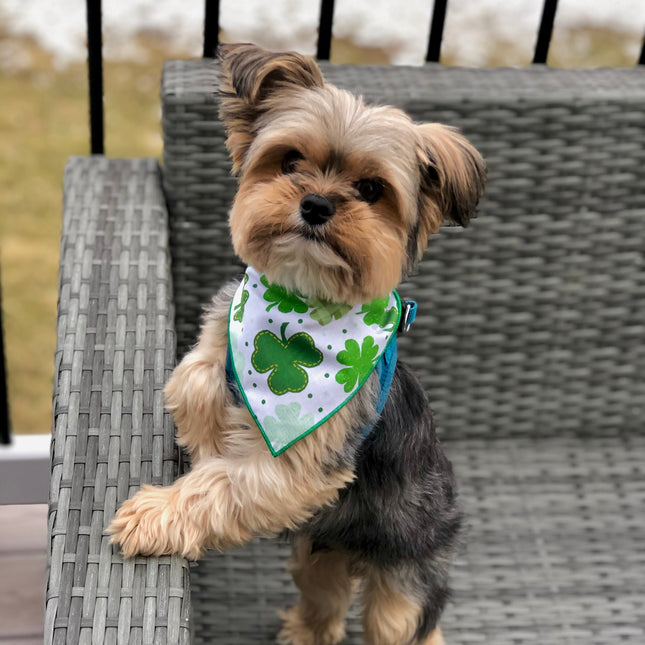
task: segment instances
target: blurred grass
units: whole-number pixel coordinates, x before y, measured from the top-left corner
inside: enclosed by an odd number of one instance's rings
[[[553,35],[553,41],[549,51],[548,64],[553,67],[565,68],[624,67],[630,67],[636,64],[642,43],[640,36],[632,32],[628,32],[617,29],[609,29],[590,24],[581,24],[575,28],[557,29],[557,23]]]
[[[7,40],[11,37],[12,64],[4,59],[0,71],[0,240],[0,257],[10,413],[12,430],[17,433],[47,432],[51,425],[51,397],[53,381],[53,361],[56,339],[56,313],[59,249],[62,209],[62,180],[65,163],[69,155],[86,155],[89,151],[87,84],[86,65],[79,62],[58,70],[47,54],[29,39],[12,37],[0,31],[0,51],[7,52]],[[153,34],[139,38],[146,57],[140,62],[106,61],[105,69],[106,153],[110,156],[161,156],[159,85],[163,61],[168,55]]]
[[[49,57],[26,38],[12,45],[21,52],[22,61],[15,70],[0,69],[0,95],[3,99],[0,114],[0,252],[10,412],[14,432],[45,432],[50,426],[50,405],[55,335],[56,288],[61,207],[61,178],[66,156],[84,152],[86,135],[85,78],[80,68],[57,73]],[[8,37],[0,34],[0,43]]]
[[[49,55],[28,38],[13,36],[0,28],[0,213],[0,257],[10,405],[13,432],[22,433],[49,431],[51,420],[51,399],[56,331],[56,308],[63,169],[69,155],[86,155],[89,147],[86,66],[81,62],[57,69]],[[161,156],[159,84],[164,59],[185,56],[184,52],[169,50],[161,34],[147,33],[137,37],[138,60],[105,62],[106,154],[111,157]],[[587,26],[555,36],[548,64],[555,66],[633,66],[638,45],[633,35]],[[380,49],[359,47],[350,41],[335,39],[332,45],[333,62],[386,64],[390,56]],[[481,66],[527,65],[515,43],[493,40]],[[442,63],[461,64],[448,48]]]

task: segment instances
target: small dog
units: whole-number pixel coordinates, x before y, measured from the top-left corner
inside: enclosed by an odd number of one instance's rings
[[[178,364],[164,392],[178,430],[178,443],[190,453],[193,469],[168,487],[145,487],[122,505],[108,530],[125,555],[178,553],[195,560],[208,548],[222,549],[288,531],[294,547],[289,567],[301,594],[298,604],[285,613],[278,642],[293,645],[333,645],[344,638],[344,620],[357,580],[361,580],[365,640],[371,645],[440,645],[444,641],[437,623],[448,596],[447,573],[462,520],[451,466],[439,446],[425,392],[407,365],[396,361],[388,397],[379,415],[382,380],[374,367],[400,316],[400,304],[392,291],[420,260],[430,237],[446,219],[466,226],[483,189],[486,168],[480,154],[454,129],[438,124],[416,124],[398,108],[366,106],[362,100],[325,82],[314,59],[294,53],[272,53],[252,45],[231,45],[221,48],[221,116],[227,131],[227,144],[240,185],[229,218],[235,252],[249,267],[244,282],[223,287],[206,313],[198,343]],[[293,332],[307,312],[323,334],[335,323],[338,335],[326,345],[342,367],[332,379],[320,347],[325,342],[305,331]],[[243,384],[247,373],[275,395],[272,414],[261,420],[264,393],[251,400],[256,382]],[[236,335],[251,326],[246,317],[258,315],[265,327],[250,345]],[[349,317],[363,325],[362,343],[343,336]],[[332,415],[325,397],[334,386],[344,398]],[[281,362],[296,344],[300,346],[298,357]],[[280,433],[291,423],[293,433],[285,438]]]

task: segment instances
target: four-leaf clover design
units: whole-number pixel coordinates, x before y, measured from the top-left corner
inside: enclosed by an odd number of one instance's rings
[[[336,375],[335,379],[339,384],[344,385],[344,389],[346,393],[350,392],[368,376],[373,368],[380,348],[375,344],[373,336],[366,336],[360,347],[356,340],[350,339],[345,342],[345,349],[340,351],[336,357],[338,362],[349,367],[341,369]]]
[[[303,367],[315,367],[323,361],[323,354],[315,345],[313,338],[305,332],[299,332],[286,339],[286,327],[290,323],[286,322],[281,325],[280,331],[281,339],[268,330],[259,331],[254,340],[254,350],[251,359],[254,368],[261,373],[271,372],[268,378],[268,386],[274,394],[281,395],[287,392],[299,392],[306,388],[308,381],[308,375]]]
[[[329,324],[334,319],[338,320],[350,311],[351,305],[329,301],[318,298],[313,298],[308,300],[308,305],[313,308],[310,314],[311,318],[315,320],[322,326]]]
[[[389,297],[378,299],[374,299],[369,303],[363,305],[359,315],[364,315],[364,320],[365,324],[370,325],[376,324],[389,331],[393,330],[397,323],[398,312],[396,307],[387,308],[389,301]]]
[[[307,312],[308,306],[297,294],[290,292],[283,287],[268,282],[266,276],[263,276],[259,279],[266,288],[266,290],[263,296],[264,300],[271,303],[266,309],[267,312],[277,305],[278,309],[281,313],[289,313],[293,311],[297,313],[303,313]]]

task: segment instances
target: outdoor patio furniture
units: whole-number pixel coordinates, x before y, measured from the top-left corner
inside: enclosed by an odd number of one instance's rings
[[[414,329],[400,340],[400,356],[419,372],[433,406],[444,446],[455,467],[468,522],[463,547],[453,572],[454,597],[441,621],[447,644],[642,645],[645,639],[645,70],[453,69],[431,64],[418,68],[325,66],[327,79],[377,101],[400,105],[419,120],[435,120],[460,127],[487,159],[490,179],[476,219],[467,230],[445,227],[431,243],[418,273],[398,290],[420,302]],[[51,553],[46,601],[46,643],[215,643],[243,645],[272,643],[279,628],[277,612],[293,603],[296,593],[284,566],[289,546],[279,540],[258,540],[242,550],[210,554],[195,565],[175,556],[124,561],[103,532],[119,504],[145,483],[169,483],[181,471],[172,422],[163,409],[162,387],[177,360],[195,340],[200,311],[224,280],[241,272],[229,244],[226,215],[235,188],[217,114],[218,66],[211,60],[167,62],[162,83],[164,150],[163,169],[152,159],[116,160],[100,156],[71,158],[66,171],[54,404],[51,495],[49,521]],[[346,643],[360,643],[359,607],[352,608]]]

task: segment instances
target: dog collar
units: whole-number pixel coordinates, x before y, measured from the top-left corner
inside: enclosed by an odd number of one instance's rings
[[[307,297],[272,284],[252,267],[248,267],[232,301],[228,325],[230,366],[242,398],[275,457],[321,425],[348,402],[365,382],[382,358],[395,356],[395,337],[401,318],[402,306],[398,294],[394,291],[384,298],[353,306]]]

